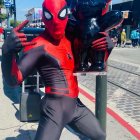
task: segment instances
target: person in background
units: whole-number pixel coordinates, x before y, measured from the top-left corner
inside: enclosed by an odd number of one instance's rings
[[[140,37],[139,32],[137,29],[133,29],[131,32],[131,36],[132,46],[135,47],[137,46],[139,41],[139,35]]]
[[[138,27],[137,32],[137,47],[139,47],[140,45],[140,29]]]
[[[121,46],[124,47],[125,47],[126,41],[126,33],[124,28],[121,33]]]
[[[117,40],[118,42],[117,33],[117,29],[112,29],[109,34],[110,37],[114,44],[114,47],[117,47]]]
[[[121,45],[121,33],[119,29],[117,32],[117,43],[116,47],[120,47]]]

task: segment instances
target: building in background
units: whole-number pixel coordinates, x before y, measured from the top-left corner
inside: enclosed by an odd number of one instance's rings
[[[30,25],[34,27],[41,27],[43,24],[42,19],[41,21],[42,17],[42,8],[33,8],[29,10],[28,11],[26,15],[25,15],[28,21],[29,20],[30,21]]]
[[[123,12],[124,22],[122,24],[122,28],[125,28],[126,30],[128,40],[130,37],[130,33],[133,28],[139,28],[140,26],[140,0],[122,0],[122,2],[117,3],[113,4],[112,9],[113,10],[119,10]]]

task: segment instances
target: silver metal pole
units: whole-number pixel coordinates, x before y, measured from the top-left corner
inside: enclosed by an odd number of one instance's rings
[[[112,2],[111,0],[110,7],[110,12],[112,9]]]
[[[10,28],[10,13],[9,8],[6,8],[7,18],[7,28]]]
[[[17,1],[13,0],[14,8],[14,27],[16,27],[16,21],[17,23],[16,14],[16,2]]]

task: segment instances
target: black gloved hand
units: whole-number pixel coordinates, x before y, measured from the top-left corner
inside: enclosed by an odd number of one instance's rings
[[[13,52],[15,53],[20,51],[23,47],[31,45],[35,45],[37,43],[33,42],[27,42],[27,39],[25,34],[24,33],[20,33],[20,30],[24,28],[28,23],[30,21],[26,20],[25,21],[11,31],[11,32],[4,42],[3,46],[2,47],[3,54],[10,53],[8,52]]]

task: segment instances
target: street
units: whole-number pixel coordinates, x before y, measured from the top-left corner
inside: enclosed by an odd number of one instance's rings
[[[114,59],[118,61],[122,61],[123,63],[123,61],[134,64],[135,65],[136,64],[140,65],[140,48],[114,48],[109,58],[110,59]]]
[[[125,95],[125,92],[117,87],[113,87],[112,85],[108,84],[108,108],[121,117],[124,121],[129,122],[129,123],[134,130],[133,131],[137,133],[137,138],[136,137],[128,128],[124,126],[112,115],[108,113],[107,114],[107,140],[136,140],[140,138],[140,134],[138,133],[140,126],[139,121],[138,123],[140,116],[136,113],[139,111],[140,107],[139,100],[138,98],[134,99],[134,97],[132,98],[129,94]],[[0,123],[0,140],[33,140],[34,136],[35,136],[36,130],[38,123],[23,123],[19,121],[19,104],[15,101],[17,100],[13,100],[13,97],[17,95],[20,91],[10,88],[5,87],[7,88],[4,91],[1,69],[0,72],[0,77],[1,75],[0,84],[0,92],[1,90],[0,99],[0,108],[2,108],[1,112]],[[122,66],[127,65],[127,67],[129,66],[133,71],[136,66],[138,74],[140,71],[140,62],[138,61],[140,50],[139,48],[115,48],[112,53],[109,59],[109,64],[116,62],[115,64],[117,64],[121,63]],[[80,76],[78,77],[79,81],[79,87],[83,89],[90,95],[94,98],[95,98],[95,76],[91,76],[93,77],[86,75],[88,76]],[[123,76],[123,72],[121,72],[117,70],[113,70],[109,67],[108,75],[109,81],[113,78],[115,82],[119,81],[123,85],[127,79],[131,76],[125,74],[125,79]],[[64,129],[60,140],[79,140],[79,138],[70,132],[65,129]],[[84,103],[85,104],[94,112],[95,105],[92,100],[90,100],[80,91],[81,93],[79,97]],[[139,80],[137,79],[133,79],[136,77],[132,77],[130,82],[127,83],[127,87],[131,87],[133,80]],[[140,91],[138,87],[139,87],[138,83],[137,81],[135,93]],[[138,111],[134,112],[130,112],[128,109],[134,110],[134,108],[138,108]],[[128,104],[130,104],[133,106],[131,108],[127,108]],[[125,99],[127,102],[124,103]],[[9,92],[4,92],[7,91]]]

